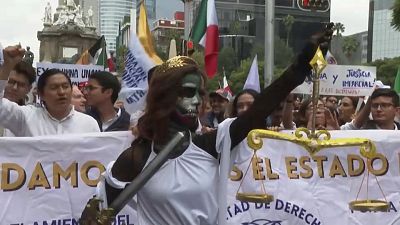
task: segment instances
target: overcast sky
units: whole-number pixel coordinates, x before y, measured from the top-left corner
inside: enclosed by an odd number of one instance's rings
[[[37,61],[39,57],[39,42],[37,39],[37,31],[43,29],[43,25],[42,19],[44,16],[44,9],[48,0],[0,0],[0,13],[1,17],[0,22],[0,41],[3,46],[13,45],[20,43],[23,47],[30,46],[35,56],[35,61]],[[367,30],[368,16],[368,4],[369,0],[331,0],[332,4],[331,11],[331,22],[342,22],[345,26],[345,35],[351,34]],[[171,18],[175,10],[183,10],[183,6],[179,0],[159,0],[161,8],[163,9],[159,16]],[[53,14],[58,3],[58,0],[50,0],[53,12]]]

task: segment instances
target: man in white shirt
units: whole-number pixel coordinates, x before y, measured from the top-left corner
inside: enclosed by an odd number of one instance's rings
[[[19,61],[21,61],[25,51],[19,46],[9,46],[3,50],[4,63],[0,68],[0,125],[10,130],[17,136],[35,136],[78,133],[99,132],[99,128],[96,121],[88,115],[75,111],[71,104],[72,86],[69,77],[61,71],[56,69],[51,69],[42,74],[39,79],[37,85],[38,93],[42,101],[42,106],[37,106],[31,105],[25,106],[21,106],[4,98],[3,94],[10,72]]]
[[[399,130],[400,128],[400,124],[395,121],[396,112],[397,113],[400,111],[399,104],[399,97],[397,93],[393,90],[386,88],[379,88],[374,91],[361,111],[357,115],[355,119],[341,126],[341,130],[347,130],[370,129],[376,129]],[[372,115],[372,120],[368,119],[370,114]]]

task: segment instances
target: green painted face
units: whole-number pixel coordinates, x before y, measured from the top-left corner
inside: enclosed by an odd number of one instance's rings
[[[181,116],[187,119],[192,118],[197,119],[199,112],[198,108],[201,103],[201,92],[202,92],[201,88],[202,80],[200,75],[195,73],[191,73],[186,75],[182,80],[182,84],[179,89],[177,105],[177,110]]]

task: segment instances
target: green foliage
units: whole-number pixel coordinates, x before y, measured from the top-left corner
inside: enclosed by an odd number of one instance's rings
[[[288,48],[289,44],[289,39],[293,24],[294,24],[295,18],[291,15],[287,15],[287,16],[283,18],[283,23],[285,27],[286,32],[287,32],[286,41],[286,45]]]
[[[343,42],[342,49],[346,56],[350,56],[356,51],[359,46],[360,43],[353,37],[345,37],[343,40]]]
[[[394,83],[396,76],[400,63],[400,57],[396,57],[390,59],[386,58],[382,60],[381,59],[367,64],[365,65],[372,66],[376,66],[377,68],[377,79],[382,81],[385,85],[389,85],[394,88]]]
[[[340,37],[345,30],[345,27],[342,23],[338,22],[339,23],[335,23],[333,28],[336,33],[336,36]]]
[[[237,58],[235,50],[231,47],[225,47],[220,50],[218,58],[218,70],[220,73],[223,71],[223,67],[227,74],[230,74],[237,66]]]
[[[274,42],[275,46],[274,53],[275,63],[275,67],[285,68],[289,65],[290,65],[294,56],[293,50],[290,47],[286,46],[285,42],[281,39],[279,37],[275,37],[275,41]]]
[[[235,20],[236,21],[232,21],[229,26],[228,30],[229,34],[231,34],[235,35],[239,34],[240,30],[240,22]]]
[[[209,93],[214,91],[220,88],[220,82],[222,85],[222,75],[220,74],[216,74],[212,79],[208,79],[207,82],[207,90]],[[229,81],[228,82],[230,85]]]
[[[160,58],[164,61],[168,60],[168,54],[164,51],[160,47],[156,46],[155,50],[157,54],[159,57]]]
[[[392,8],[392,16],[391,25],[395,30],[400,31],[400,0],[395,0],[394,4]]]
[[[125,59],[128,49],[126,46],[122,45],[118,47],[116,51],[116,72],[117,70],[118,74],[122,74],[124,70],[125,66]]]
[[[196,51],[192,54],[191,58],[193,58],[198,64],[201,69],[204,70],[204,64],[205,66],[204,59],[204,54],[202,50],[194,50]]]
[[[251,55],[253,56],[257,55],[259,61],[260,60],[264,60],[264,56],[265,52],[264,49],[264,44],[257,42],[253,44],[251,51]]]

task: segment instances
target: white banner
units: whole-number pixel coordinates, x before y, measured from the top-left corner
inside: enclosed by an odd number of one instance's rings
[[[37,75],[37,79],[47,70],[55,68],[61,70],[67,74],[70,78],[73,84],[79,86],[79,82],[80,83],[88,81],[89,75],[90,75],[95,72],[102,71],[104,70],[103,66],[97,65],[89,65],[69,64],[47,63],[39,63],[39,61],[36,65]]]
[[[130,132],[109,132],[96,134],[52,136],[29,138],[0,138],[1,185],[0,196],[1,207],[0,212],[0,225],[77,225],[80,215],[88,200],[93,196],[99,176],[109,162],[116,159],[121,152],[131,145],[132,137]],[[136,224],[136,215],[132,208],[126,207],[116,218],[115,225],[131,225]]]
[[[338,65],[328,64],[320,75],[320,94],[323,95],[346,96],[367,96],[371,95],[374,87],[374,83],[376,79],[376,67],[364,66],[342,65]],[[312,94],[312,81],[308,81],[306,80],[303,84],[297,87],[292,93],[305,94]]]
[[[364,137],[373,140],[377,147],[378,156],[370,164],[361,156],[358,147],[337,147],[323,150],[312,156],[302,147],[296,144],[285,141],[267,139],[263,139],[264,144],[262,149],[258,151],[259,161],[254,161],[249,170],[248,174],[244,176],[246,170],[249,165],[252,152],[248,149],[241,152],[241,156],[236,159],[236,172],[232,172],[231,178],[236,177],[236,181],[230,180],[229,187],[230,193],[228,197],[228,224],[265,225],[304,225],[308,224],[331,225],[385,225],[400,224],[400,178],[400,131],[377,131],[351,131],[351,135],[345,131],[330,132],[334,138]],[[390,203],[390,212],[352,212],[349,208],[349,202],[356,200],[357,193],[361,190],[357,199],[361,200],[367,198],[367,175],[361,188],[361,183],[371,165],[371,171],[368,181],[368,192],[369,199],[385,200],[376,181],[378,180],[386,198]],[[254,192],[261,193],[262,182],[264,182],[266,193],[274,195],[274,200],[270,203],[251,203],[236,201],[235,196],[242,178],[244,182],[239,192]],[[257,173],[257,166],[259,167],[261,173]]]

